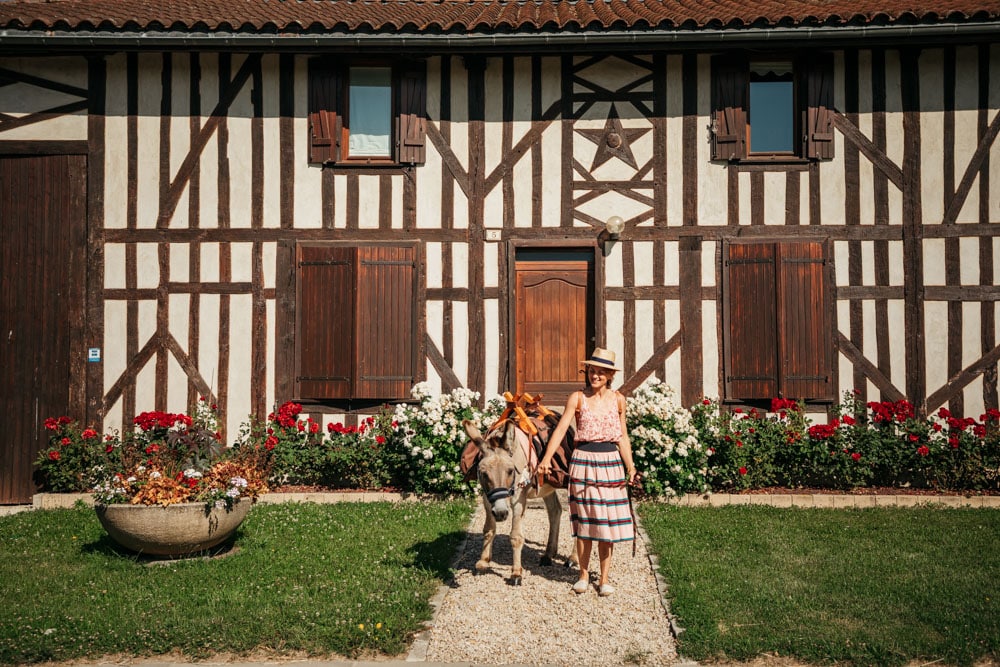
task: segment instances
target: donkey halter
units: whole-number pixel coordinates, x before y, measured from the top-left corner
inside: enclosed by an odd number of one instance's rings
[[[491,505],[502,499],[512,497],[514,494],[519,471],[515,466],[515,473],[509,487],[495,487],[485,494],[487,500]],[[494,434],[510,420],[506,419],[500,419],[491,427],[485,439],[492,440]],[[494,450],[498,448],[493,447]]]

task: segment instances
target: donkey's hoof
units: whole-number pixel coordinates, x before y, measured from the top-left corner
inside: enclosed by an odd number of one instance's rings
[[[553,564],[553,559],[547,556],[542,556],[539,561],[541,566],[552,566]]]
[[[519,575],[515,575],[510,578],[509,582],[511,586],[522,586],[522,577]]]

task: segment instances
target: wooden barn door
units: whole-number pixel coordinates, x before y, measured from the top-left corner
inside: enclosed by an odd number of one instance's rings
[[[32,475],[33,462],[40,450],[48,445],[42,424],[46,417],[67,415],[80,420],[84,416],[73,412],[70,403],[74,383],[84,380],[71,374],[71,352],[83,325],[86,239],[86,157],[80,155],[0,156],[0,269],[3,277],[0,292],[0,332],[4,349],[0,365],[0,395],[6,419],[4,432],[0,440],[0,504],[28,503],[35,491]]]
[[[543,395],[547,405],[563,405],[571,392],[582,387],[583,381],[579,364],[593,345],[595,333],[594,262],[592,250],[547,250],[522,248],[517,251],[515,266],[515,300],[514,304],[516,391]]]

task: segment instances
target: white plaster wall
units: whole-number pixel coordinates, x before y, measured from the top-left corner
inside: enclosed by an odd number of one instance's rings
[[[20,118],[84,100],[84,97],[31,84],[19,82],[0,87],[0,111],[15,118]],[[88,63],[83,57],[53,58],[26,58],[0,58],[0,67],[13,71],[86,90],[88,86]],[[62,114],[6,130],[0,127],[0,140],[86,140],[88,135],[87,109]]]

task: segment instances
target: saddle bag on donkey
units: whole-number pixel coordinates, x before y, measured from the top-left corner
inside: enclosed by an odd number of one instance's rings
[[[548,445],[551,432],[555,430],[561,416],[561,413],[545,410],[544,416],[538,409],[528,406],[524,410],[536,433],[532,434],[520,425],[518,419],[511,419],[528,438],[533,452],[528,457],[534,466],[543,457]],[[570,426],[560,446],[555,452],[552,459],[552,470],[546,476],[544,482],[556,488],[566,488],[568,484],[569,463],[574,446],[575,431]],[[460,468],[467,483],[476,480],[478,464],[481,453],[475,442],[468,442],[460,457]]]

